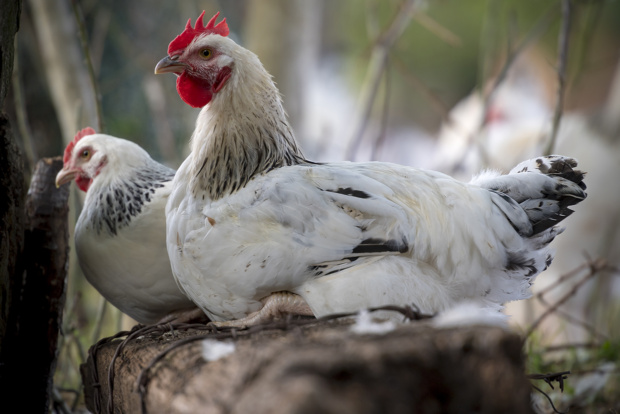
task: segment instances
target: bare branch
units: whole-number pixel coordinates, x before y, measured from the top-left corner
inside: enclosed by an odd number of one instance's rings
[[[92,62],[84,20],[80,7],[77,0],[71,0],[71,2],[76,21],[79,31],[79,37],[83,53],[85,57],[86,65],[88,71],[89,77],[95,98],[95,104],[97,116],[97,132],[101,133],[105,132],[104,125],[101,101],[101,96]]]
[[[439,113],[444,122],[449,122],[449,109],[443,102],[440,97],[429,88],[413,73],[408,69],[401,59],[396,56],[394,56],[392,60],[395,64],[395,68],[399,71],[404,80],[412,87],[419,90],[428,100],[437,113]]]
[[[560,306],[573,296],[574,296],[581,286],[594,277],[600,271],[607,268],[607,264],[604,259],[600,259],[589,263],[590,272],[587,274],[574,285],[573,285],[572,289],[559,299],[553,306],[549,308],[535,321],[533,323],[524,335],[524,339],[527,339],[542,322],[545,319],[551,314],[555,312],[559,306]]]
[[[371,53],[369,65],[360,95],[357,113],[357,119],[354,125],[354,134],[346,154],[347,159],[353,160],[359,148],[370,117],[371,110],[377,94],[382,77],[387,65],[387,58],[391,48],[401,35],[409,24],[419,4],[419,0],[408,0],[403,4],[390,25],[379,37],[373,47]]]
[[[455,47],[460,47],[462,44],[460,37],[452,32],[444,26],[439,23],[425,13],[421,12],[415,15],[414,19],[422,26],[449,45]]]
[[[566,414],[557,410],[548,394],[547,394],[544,392],[539,388],[533,385],[532,386],[533,388],[542,394],[547,398],[553,409],[555,413],[562,414]]]
[[[586,330],[593,336],[604,339],[608,338],[607,336],[597,331],[596,328],[587,322],[580,319],[559,308],[555,308],[555,313],[559,315],[567,321],[582,327]],[[551,306],[542,296],[538,297],[540,302],[548,308]]]
[[[556,282],[546,287],[538,292],[535,296],[540,297],[544,295],[550,291],[562,285],[567,280],[580,274],[584,270],[589,268],[591,260],[587,257],[585,262],[574,269],[570,271],[559,276]]]
[[[559,383],[560,389],[563,393],[564,387],[564,380],[567,379],[567,375],[571,373],[571,371],[564,371],[562,372],[553,373],[545,374],[530,374],[526,376],[529,379],[534,379],[538,380],[540,379],[544,380],[548,384],[549,384],[552,389],[554,389],[552,382],[556,381]]]
[[[568,349],[580,348],[589,349],[595,349],[599,348],[602,344],[595,342],[590,342],[586,343],[566,343],[558,345],[550,346],[542,349],[541,352],[545,353],[549,352],[562,351]]]
[[[384,91],[385,89],[383,107],[381,121],[381,130],[372,147],[371,160],[375,160],[377,152],[383,145],[386,139],[387,134],[387,130],[389,115],[390,86],[390,74],[389,70],[385,72],[384,80],[385,78],[385,84]]]
[[[556,98],[556,104],[553,117],[552,130],[550,139],[545,150],[545,155],[550,155],[554,149],[558,131],[563,112],[566,84],[566,71],[571,23],[572,5],[571,0],[562,0],[562,23],[559,36],[557,74],[558,84]]]
[[[521,42],[513,49],[508,49],[508,55],[499,73],[494,79],[489,89],[483,89],[482,95],[483,103],[483,114],[488,112],[491,103],[495,93],[498,88],[504,81],[517,58],[522,54],[529,45],[542,36],[556,17],[557,11],[555,7],[550,7],[534,25]],[[481,159],[486,166],[488,157],[484,149],[481,144],[476,138],[484,127],[485,119],[484,115],[482,116],[476,129],[472,131],[468,138],[468,144],[463,147],[467,150],[472,144],[476,144]],[[462,163],[457,163],[452,167],[452,173],[462,168]],[[466,158],[462,157],[463,161]]]
[[[95,327],[92,334],[93,342],[97,341],[101,337],[101,333],[103,328],[103,323],[107,308],[107,300],[102,296],[100,296],[100,302],[96,318],[95,319]]]

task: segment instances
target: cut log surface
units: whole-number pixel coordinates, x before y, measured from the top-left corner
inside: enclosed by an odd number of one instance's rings
[[[532,413],[530,402],[531,386],[524,374],[521,338],[498,327],[473,327],[438,329],[425,322],[416,322],[400,325],[390,332],[379,334],[359,334],[352,331],[350,320],[339,320],[278,329],[255,329],[248,331],[209,333],[194,330],[156,331],[127,340],[115,359],[113,374],[113,407],[109,406],[109,386],[108,369],[121,340],[104,341],[92,348],[88,361],[82,367],[87,406],[92,412],[155,413],[381,413]],[[227,355],[215,360],[205,360],[205,350],[215,351],[214,341],[230,344]],[[139,393],[138,379],[142,373],[143,395]],[[161,353],[172,346],[172,351]]]

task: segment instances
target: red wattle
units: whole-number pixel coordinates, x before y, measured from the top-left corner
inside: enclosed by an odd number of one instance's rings
[[[87,192],[93,180],[89,178],[79,175],[78,175],[75,181],[78,188],[82,191]]]
[[[184,71],[177,79],[177,91],[184,102],[195,108],[201,108],[207,105],[211,100],[213,95],[212,86],[206,81],[199,78],[190,76]]]

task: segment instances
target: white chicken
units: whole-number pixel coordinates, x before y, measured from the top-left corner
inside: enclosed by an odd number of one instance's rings
[[[144,324],[155,323],[164,320],[183,320],[199,316],[202,312],[191,312],[197,308],[179,289],[172,275],[165,243],[165,206],[170,190],[170,184],[175,171],[156,162],[139,146],[129,141],[102,134],[96,134],[92,128],[86,128],[79,132],[65,150],[63,168],[56,177],[56,186],[75,180],[78,187],[86,193],[83,209],[75,227],[75,244],[78,260],[86,278],[110,303],[135,320]]]
[[[173,273],[186,294],[220,325],[248,326],[285,313],[320,316],[337,312],[352,312],[374,306],[415,304],[424,312],[438,312],[464,300],[477,301],[481,306],[499,309],[504,302],[529,297],[529,287],[536,275],[546,268],[552,257],[547,245],[561,230],[553,226],[572,211],[567,207],[585,198],[583,174],[575,169],[576,161],[560,156],[540,158],[522,163],[508,176],[487,172],[468,185],[443,174],[386,163],[314,163],[305,159],[297,145],[281,103],[279,92],[257,57],[231,40],[225,20],[215,25],[217,14],[204,26],[202,13],[193,28],[189,20],[184,32],[170,43],[167,56],[156,65],[155,73],[176,73],[179,96],[191,106],[202,107],[191,142],[191,153],[176,172],[166,210],[166,237]]]

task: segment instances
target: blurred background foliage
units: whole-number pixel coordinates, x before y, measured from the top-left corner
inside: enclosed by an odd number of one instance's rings
[[[76,131],[86,126],[137,142],[156,159],[176,168],[184,158],[198,111],[184,104],[176,94],[173,76],[154,76],[154,65],[167,54],[167,44],[180,32],[189,17],[193,22],[203,9],[209,17],[219,10],[227,20],[233,39],[257,54],[280,87],[293,126],[309,158],[322,161],[342,159],[394,161],[422,167],[431,167],[432,149],[442,125],[448,123],[451,108],[473,91],[484,91],[500,73],[506,62],[519,50],[534,69],[547,104],[553,108],[557,86],[558,41],[562,20],[562,0],[419,0],[386,54],[385,69],[375,80],[369,74],[387,30],[411,2],[400,0],[214,0],[173,2],[157,0],[108,0],[24,0],[21,26],[18,35],[13,94],[14,105],[7,108],[29,161],[30,170],[38,158],[60,155]],[[620,55],[620,0],[572,0],[565,110],[590,114],[606,103]],[[83,278],[73,256],[64,328],[64,342],[57,377],[58,386],[79,390],[78,366],[92,342],[132,325],[104,302]],[[78,216],[83,196],[74,187],[72,215]],[[89,61],[94,77],[89,76]]]

